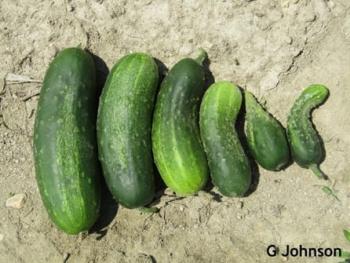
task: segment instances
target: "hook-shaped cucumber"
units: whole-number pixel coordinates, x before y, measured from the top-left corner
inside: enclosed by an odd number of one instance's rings
[[[322,141],[312,123],[310,119],[312,110],[326,101],[329,94],[328,88],[323,85],[315,84],[306,88],[295,102],[289,114],[287,125],[287,133],[290,144],[292,155],[295,161],[302,167],[309,168],[320,178],[327,179],[327,177],[318,167],[325,157],[325,152]]]

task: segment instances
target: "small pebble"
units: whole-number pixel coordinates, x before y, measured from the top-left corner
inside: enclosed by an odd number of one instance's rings
[[[23,206],[25,202],[25,194],[15,194],[15,195],[11,197],[6,200],[6,207],[10,208],[21,209]]]
[[[293,38],[289,36],[287,36],[285,41],[286,41],[287,44],[292,44],[293,42]]]
[[[330,8],[334,8],[335,7],[335,3],[333,1],[329,1],[328,4],[329,9]]]
[[[282,261],[286,262],[287,260],[288,262],[288,257],[286,256],[281,256]]]
[[[4,235],[2,234],[0,234],[0,242],[3,241],[4,237]]]

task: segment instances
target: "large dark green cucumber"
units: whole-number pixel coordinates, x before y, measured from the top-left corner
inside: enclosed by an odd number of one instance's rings
[[[323,161],[325,154],[322,142],[310,119],[312,110],[316,107],[325,102],[329,94],[329,90],[323,85],[314,84],[306,88],[295,102],[288,117],[287,128],[287,133],[291,148],[292,155],[295,161],[302,167],[311,169],[318,177],[326,179],[328,177],[318,168],[319,164]]]
[[[200,110],[200,128],[201,136],[207,156],[211,175],[213,183],[223,195],[230,196],[243,196],[249,188],[251,183],[251,170],[248,159],[242,147],[235,128],[236,119],[241,107],[242,99],[242,95],[238,87],[229,82],[223,81],[211,85],[204,95]]]
[[[208,170],[206,157],[201,142],[198,122],[200,101],[205,90],[205,76],[202,63],[206,56],[205,50],[201,50],[201,53],[196,60],[190,58],[186,58],[179,61],[169,72],[162,83],[157,99],[153,122],[152,135],[153,151],[156,165],[165,184],[179,195],[183,196],[193,194],[197,192],[204,187],[208,177]]]
[[[151,139],[151,134],[152,116],[155,98],[158,86],[158,79],[159,75],[157,65],[151,56],[141,53],[133,53],[122,58],[113,68],[108,77],[100,98],[97,127],[99,155],[107,185],[115,198],[119,203],[128,208],[134,208],[143,206],[151,202],[154,197],[155,188]]]
[[[285,130],[281,124],[261,106],[249,91],[245,91],[245,108],[246,110],[245,131],[247,138],[249,149],[255,160],[264,168],[268,170],[279,170],[287,164],[290,158],[289,147],[286,135]]]
[[[97,112],[97,93],[94,61],[88,53],[78,48],[69,48],[60,52],[50,65],[46,73],[38,105],[34,133],[34,153],[36,173],[36,177],[43,202],[53,222],[61,229],[70,234],[75,234],[89,229],[97,219],[100,205],[100,193],[99,166],[97,156],[96,133],[95,125]]]

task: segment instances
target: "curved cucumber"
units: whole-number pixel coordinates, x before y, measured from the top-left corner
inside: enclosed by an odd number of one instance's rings
[[[318,165],[324,160],[324,150],[321,139],[314,128],[312,123],[310,120],[312,110],[316,107],[325,102],[329,94],[328,89],[322,85],[315,84],[306,88],[295,102],[288,117],[287,128],[287,133],[291,148],[292,155],[295,161],[302,167],[311,169],[318,177],[326,179],[327,178],[319,168]]]
[[[140,53],[134,53],[124,57],[114,66],[109,75],[101,95],[98,115],[97,128],[99,151],[99,155],[107,185],[117,201],[124,206],[130,208],[134,208],[143,206],[151,202],[154,196],[155,188],[153,169],[153,161],[151,143],[151,132],[152,116],[154,101],[158,85],[158,68],[153,58],[146,54]]]
[[[287,164],[290,158],[289,147],[285,131],[281,124],[261,106],[249,91],[245,91],[245,100],[246,114],[245,131],[250,151],[255,160],[263,167],[268,170],[279,170]]]
[[[224,195],[229,196],[243,196],[249,188],[251,183],[251,170],[248,159],[244,152],[235,129],[235,122],[241,106],[242,100],[242,96],[239,88],[229,82],[223,81],[211,85],[204,95],[200,110],[200,126],[201,136],[207,156],[211,175],[214,185],[218,187],[219,191]]]
[[[154,114],[152,135],[153,151],[156,165],[165,184],[179,195],[189,195],[198,192],[206,183],[208,176],[207,160],[201,143],[198,122],[200,100],[204,92],[205,80],[204,70],[201,65],[207,54],[203,50],[197,60],[186,58],[178,62],[169,72],[162,83],[160,91],[158,95]]]
[[[37,181],[42,199],[51,219],[61,229],[70,234],[75,234],[89,229],[97,219],[100,205],[99,164],[98,166],[95,123],[97,110],[97,93],[94,61],[88,53],[78,48],[69,48],[60,52],[50,65],[46,73],[38,105],[34,133],[34,155]]]

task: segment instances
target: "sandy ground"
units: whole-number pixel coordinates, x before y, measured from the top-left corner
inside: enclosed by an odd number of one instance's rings
[[[176,1],[152,0],[135,1],[91,0],[78,1],[70,0],[1,0],[0,5],[0,219],[0,262],[217,262],[246,263],[259,262],[338,262],[338,259],[321,259],[268,257],[265,251],[268,244],[295,245],[350,248],[341,231],[350,227],[350,180],[348,162],[350,158],[350,106],[348,99],[350,92],[350,0],[266,0]],[[98,70],[103,77],[119,58],[131,51],[147,51],[170,68],[178,59],[192,54],[197,47],[204,47],[210,55],[210,68],[216,80],[230,80],[252,91],[261,99],[266,99],[268,109],[285,125],[288,112],[293,102],[303,88],[312,83],[324,83],[329,87],[331,94],[327,102],[314,113],[314,122],[324,140],[327,156],[321,167],[330,176],[340,202],[322,192],[317,185],[322,183],[310,172],[294,164],[284,171],[276,173],[259,168],[260,176],[257,189],[247,198],[217,198],[208,192],[200,192],[197,196],[180,199],[164,195],[155,202],[160,209],[158,214],[150,215],[119,207],[106,196],[103,207],[103,215],[94,231],[86,237],[69,236],[57,230],[50,222],[42,204],[35,181],[32,153],[33,122],[41,83],[11,83],[11,73],[41,81],[49,63],[60,48],[79,45],[86,47],[103,60],[98,60]],[[4,203],[12,194],[25,193],[25,205],[20,209],[7,208]]]

